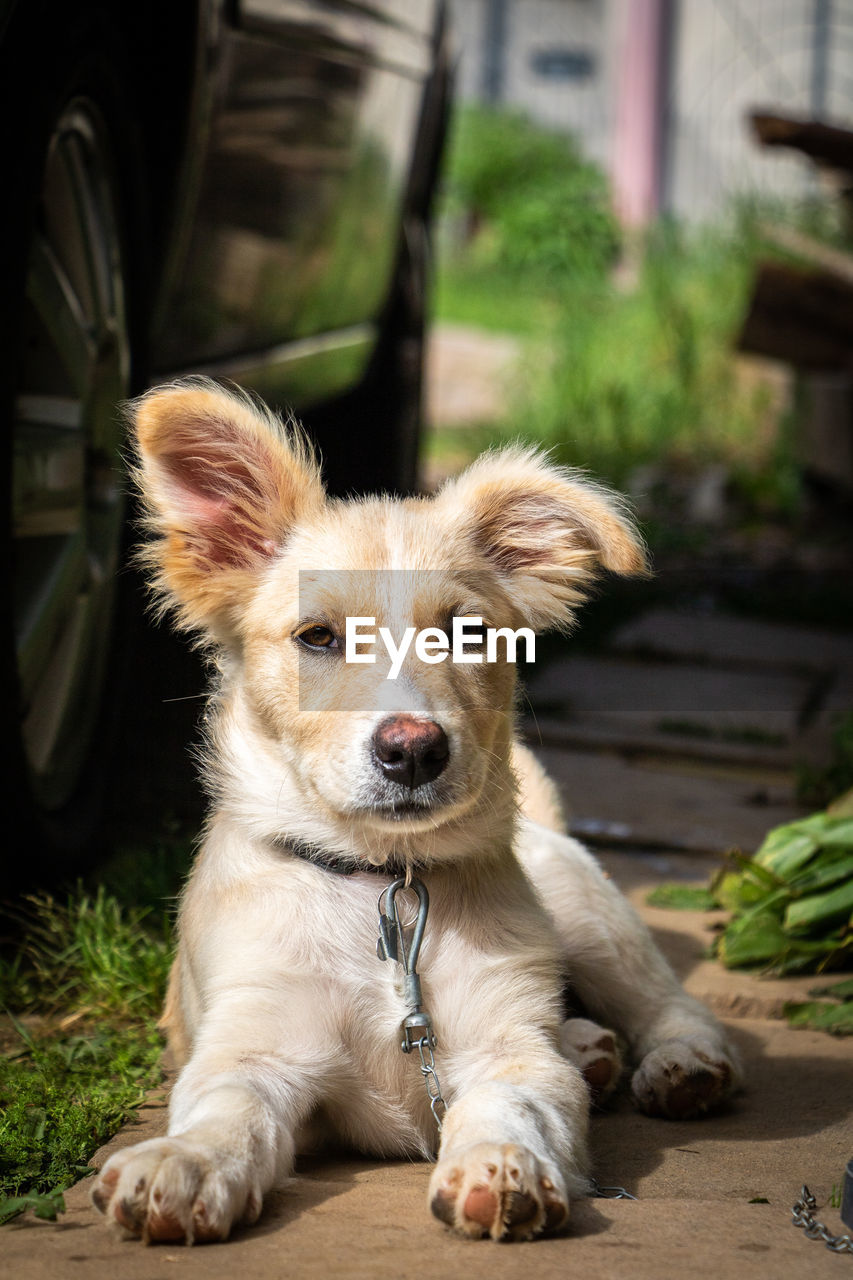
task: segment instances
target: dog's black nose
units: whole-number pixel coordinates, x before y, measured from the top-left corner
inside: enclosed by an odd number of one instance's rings
[[[447,737],[440,725],[431,720],[419,718],[406,714],[398,714],[381,722],[373,736],[373,755],[378,766],[388,779],[412,789],[435,779],[445,768],[450,755]]]

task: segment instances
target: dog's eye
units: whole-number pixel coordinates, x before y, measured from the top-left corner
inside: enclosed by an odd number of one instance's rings
[[[480,625],[476,625],[465,615],[457,615],[464,623],[464,629],[462,633],[466,649],[475,650],[477,646],[485,646],[487,637],[488,623],[484,620]],[[447,628],[448,635],[452,633],[452,623],[454,619],[450,618]]]
[[[480,626],[466,625],[464,633],[466,639],[466,643],[472,646],[477,645],[485,645],[486,642],[488,625],[484,621]]]
[[[300,644],[312,650],[339,649],[338,639],[330,629],[322,625],[312,625],[297,633],[295,637]]]

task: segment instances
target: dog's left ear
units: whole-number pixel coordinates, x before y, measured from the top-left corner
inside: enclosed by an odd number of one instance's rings
[[[592,582],[602,569],[631,576],[649,573],[646,550],[621,497],[575,471],[550,465],[535,448],[512,447],[484,455],[440,492],[435,501],[450,506],[453,523],[464,530],[487,559],[501,572],[514,602],[529,624],[539,629],[568,626],[574,609],[587,595]]]

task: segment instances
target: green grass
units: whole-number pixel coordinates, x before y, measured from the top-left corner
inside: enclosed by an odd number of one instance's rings
[[[803,230],[832,242],[838,235],[810,210],[742,202],[716,226],[690,228],[662,221],[620,262],[620,239],[603,174],[580,155],[575,144],[516,115],[476,110],[460,111],[454,127],[438,241],[435,315],[440,320],[514,333],[526,340],[520,390],[499,421],[488,424],[487,443],[518,438],[539,442],[564,463],[589,470],[620,488],[641,489],[646,507],[660,514],[647,531],[654,543],[678,522],[669,496],[711,464],[722,464],[742,518],[790,518],[800,508],[800,476],[794,455],[792,414],[777,383],[745,370],[734,356],[759,262],[764,256],[792,256],[769,243],[763,227],[768,222]],[[465,442],[432,443],[433,454],[456,453]],[[482,446],[484,433],[469,438],[469,455]]]
[[[162,1038],[156,1027],[165,992],[172,946],[171,905],[190,860],[189,842],[180,833],[142,849],[126,846],[100,869],[96,887],[80,885],[60,896],[34,894],[8,914],[8,926],[16,941],[0,956],[0,1029],[3,1033],[0,1057],[0,1223],[27,1209],[49,1218],[62,1208],[61,1191],[90,1172],[87,1161],[137,1111],[147,1091],[161,1083]]]
[[[548,340],[560,317],[560,301],[546,289],[530,289],[519,287],[518,279],[460,255],[456,259],[439,258],[440,268],[436,276],[433,299],[434,315],[437,321],[469,326],[493,332],[504,332],[532,339]]]
[[[604,172],[584,156],[570,135],[538,126],[520,112],[469,105],[457,111],[452,124],[445,182],[445,208],[452,222],[462,227],[471,241],[476,265],[510,276],[522,287],[534,280],[547,291],[550,283],[601,278],[617,259],[620,237]]]
[[[774,401],[774,391],[764,380],[745,380],[732,356],[754,276],[756,248],[750,232],[736,226],[687,234],[674,227],[659,227],[650,239],[637,278],[628,289],[605,277],[566,281],[563,291],[535,282],[527,289],[511,274],[485,270],[461,256],[444,260],[437,289],[439,319],[514,331],[527,340],[518,394],[501,421],[491,424],[491,442],[521,437],[539,442],[560,461],[592,471],[618,487],[630,487],[643,467],[654,476],[687,477],[714,463],[723,463],[744,505],[756,511],[793,512],[799,497],[799,483],[790,440],[790,424]]]
[[[46,894],[31,896],[18,913],[23,939],[14,956],[0,967],[0,1004],[14,1011],[37,1011],[49,1014],[74,1011],[78,1018],[92,1017],[126,1020],[154,1016],[161,1002],[169,961],[166,918],[154,922],[147,908],[126,908],[100,885],[92,895],[81,886],[61,902]]]
[[[148,1019],[138,1025],[120,1026],[107,1020],[102,1028],[92,1026],[75,1034],[37,1035],[18,1022],[19,1046],[0,1058],[0,1223],[27,1206],[13,1203],[18,1197],[54,1195],[91,1172],[87,1161],[143,1103],[146,1091],[160,1082],[161,1037]]]

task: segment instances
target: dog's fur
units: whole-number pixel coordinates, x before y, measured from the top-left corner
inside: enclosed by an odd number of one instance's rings
[[[682,990],[639,919],[585,850],[562,832],[555,790],[532,758],[514,743],[515,677],[511,663],[425,665],[410,656],[397,682],[385,680],[382,666],[351,666],[333,648],[307,651],[297,635],[309,623],[342,636],[345,615],[372,615],[399,635],[405,625],[444,625],[448,615],[477,613],[497,626],[566,627],[596,572],[644,573],[646,557],[628,517],[614,495],[520,447],[487,454],[432,498],[332,501],[324,494],[316,462],[300,436],[239,394],[195,379],[150,392],[134,406],[140,482],[154,535],[144,552],[159,598],[214,654],[219,678],[208,716],[208,780],[214,802],[203,846],[181,904],[179,942],[164,1020],[181,1069],[171,1099],[169,1135],[123,1150],[105,1164],[92,1194],[99,1210],[145,1239],[219,1240],[258,1216],[265,1193],[291,1172],[296,1152],[331,1139],[378,1156],[435,1156],[438,1135],[417,1061],[399,1051],[401,1021],[406,1012],[399,966],[376,960],[377,896],[401,866],[427,882],[431,906],[419,967],[437,1035],[436,1062],[447,1110],[428,1196],[435,1216],[465,1235],[520,1239],[563,1225],[571,1199],[589,1190],[586,1139],[590,1089],[612,1087],[620,1069],[617,1038],[636,1064],[631,1085],[636,1104],[651,1114],[686,1117],[718,1103],[738,1082],[734,1058],[714,1017]],[[376,760],[376,733],[390,721],[413,732],[444,730],[449,753],[436,776],[415,785],[391,779]],[[582,1009],[604,1025],[563,1017],[561,993],[566,975]],[[388,593],[388,570],[402,570],[399,592]],[[322,856],[355,871],[346,875],[317,863]]]

